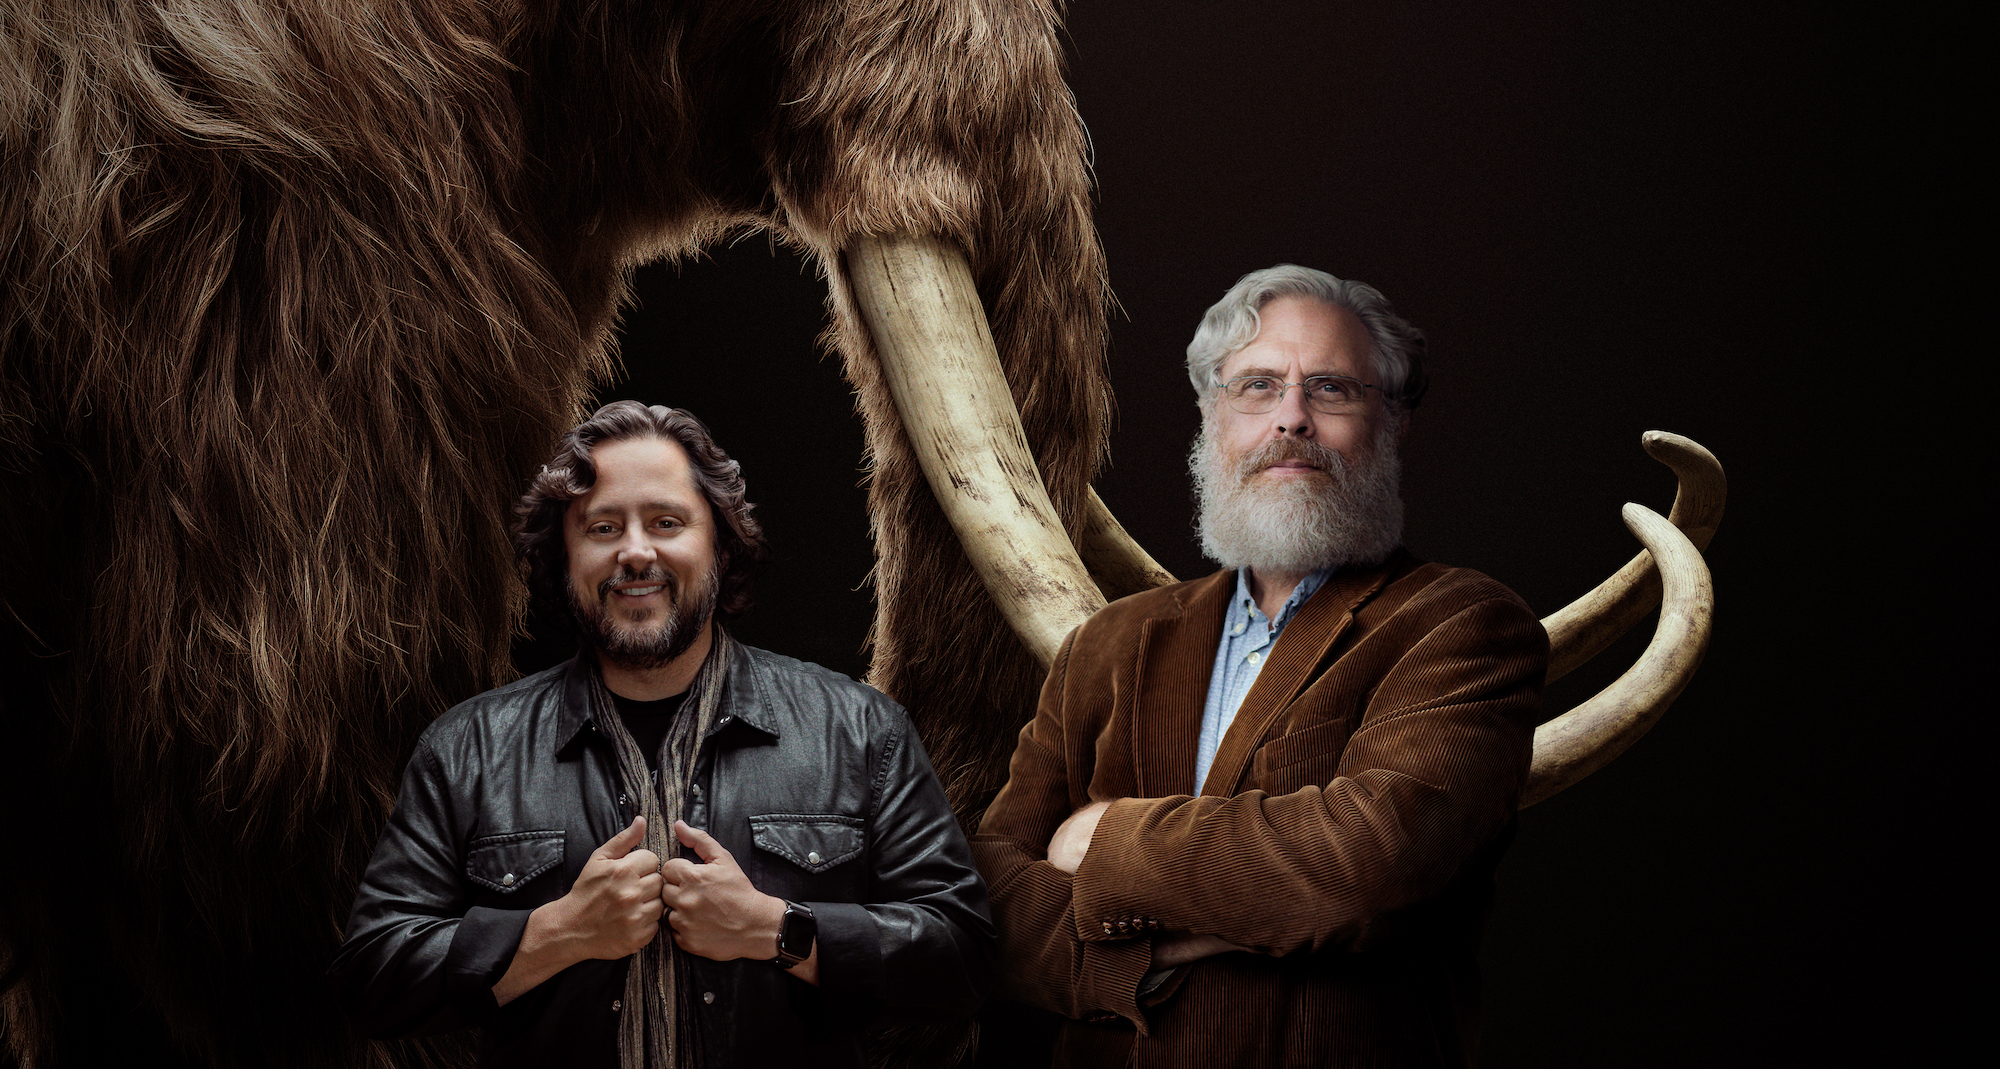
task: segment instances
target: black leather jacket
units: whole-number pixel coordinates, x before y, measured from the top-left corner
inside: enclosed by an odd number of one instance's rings
[[[856,1031],[880,1021],[969,1016],[988,988],[995,942],[985,891],[959,827],[903,710],[877,692],[817,666],[741,645],[728,674],[715,726],[702,742],[687,820],[721,840],[760,891],[810,905],[817,917],[820,987],[814,989],[768,961],[691,959],[708,1066],[863,1064]],[[481,1025],[480,1065],[614,1065],[626,960],[581,962],[501,1008],[490,993],[509,965],[531,909],[564,895],[593,851],[630,823],[635,811],[624,796],[612,748],[587,715],[587,668],[574,661],[463,702],[425,731],[405,771],[399,799],[361,884],[329,981],[360,1030],[381,1038]]]

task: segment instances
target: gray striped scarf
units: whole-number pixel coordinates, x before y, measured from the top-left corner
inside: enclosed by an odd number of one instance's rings
[[[708,654],[662,743],[657,764],[661,772],[656,791],[644,754],[623,723],[599,672],[592,672],[593,717],[616,747],[621,775],[629,796],[646,819],[646,846],[664,861],[680,854],[672,823],[683,816],[701,739],[715,721],[723,685],[737,645],[719,624]],[[664,915],[656,938],[632,957],[628,970],[620,1025],[619,1046],[622,1069],[697,1069],[702,1063],[699,1031],[687,956],[676,948]]]

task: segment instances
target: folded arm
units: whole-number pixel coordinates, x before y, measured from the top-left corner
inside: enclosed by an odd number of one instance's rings
[[[1257,789],[1228,797],[1122,799],[1106,807],[1075,877],[1077,939],[1105,939],[1101,918],[1139,917],[1166,930],[1197,930],[1273,955],[1366,945],[1381,919],[1433,897],[1451,883],[1512,819],[1526,773],[1547,642],[1534,618],[1517,601],[1492,599],[1470,605],[1427,633],[1380,683],[1345,746],[1331,780],[1277,796]]]
[[[1037,716],[1022,730],[1011,762],[1009,779],[986,813],[971,846],[986,879],[1003,942],[997,989],[1007,995],[1077,1019],[1110,1012],[1139,1022],[1138,988],[1153,959],[1149,940],[1085,943],[1076,939],[1071,872],[1049,862],[1047,850],[1059,827],[1078,809],[1091,804],[1086,791],[1092,766],[1089,740],[1072,737],[1064,721],[1074,632],[1061,648],[1044,687]]]
[[[1112,1012],[1141,1024],[1135,993],[1145,972],[1241,946],[1272,954],[1365,945],[1379,918],[1438,893],[1510,821],[1525,776],[1547,640],[1524,605],[1495,598],[1470,605],[1425,633],[1376,686],[1329,779],[1280,796],[1254,790],[1232,797],[1120,799],[1096,811],[1087,849],[1068,873],[1060,865],[1079,825],[1062,825],[1086,805],[1098,741],[1090,730],[1071,731],[1067,644],[1053,669],[1036,718],[1022,732],[1007,785],[990,810],[974,845],[992,888],[1007,950],[1002,969],[1002,991],[1073,1017]]]
[[[1062,823],[1051,838],[1047,853],[1048,863],[1060,870],[1073,876],[1087,853],[1096,828],[1111,801],[1098,801],[1080,808]],[[1250,950],[1217,936],[1180,931],[1160,931],[1152,934],[1152,970],[1170,969],[1218,954]]]

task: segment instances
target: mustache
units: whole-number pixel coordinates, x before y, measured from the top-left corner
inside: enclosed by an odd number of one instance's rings
[[[598,586],[597,595],[600,602],[607,599],[615,586],[627,583],[660,583],[665,585],[670,596],[678,600],[680,591],[672,575],[655,565],[640,572],[632,572],[621,568]]]
[[[1271,441],[1242,457],[1238,464],[1237,476],[1242,480],[1282,462],[1303,461],[1313,467],[1337,476],[1343,476],[1348,472],[1345,460],[1337,451],[1307,439],[1299,438],[1285,438]]]

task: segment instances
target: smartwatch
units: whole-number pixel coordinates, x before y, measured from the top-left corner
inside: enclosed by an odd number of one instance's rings
[[[817,932],[816,920],[811,909],[805,904],[786,901],[778,939],[778,955],[772,963],[789,970],[812,955]]]

